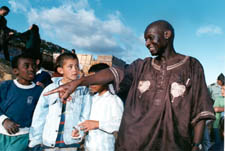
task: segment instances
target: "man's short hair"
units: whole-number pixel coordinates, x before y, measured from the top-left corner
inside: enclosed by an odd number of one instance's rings
[[[94,72],[98,72],[104,69],[110,68],[109,67],[109,65],[105,63],[100,63],[98,64],[92,65],[88,71],[88,73]]]
[[[24,53],[22,54],[21,54],[17,56],[15,56],[12,60],[11,65],[13,69],[18,68],[19,60],[22,59],[30,59],[34,60],[32,56],[29,54]]]
[[[58,67],[62,67],[65,60],[70,59],[76,59],[78,62],[79,63],[77,55],[72,53],[64,52],[66,53],[64,53],[57,57],[56,62],[56,70]]]
[[[220,80],[222,83],[223,86],[225,83],[225,78],[222,72],[218,77],[217,80]]]
[[[0,9],[3,10],[7,10],[5,11],[10,12],[10,9],[6,6],[2,6]]]

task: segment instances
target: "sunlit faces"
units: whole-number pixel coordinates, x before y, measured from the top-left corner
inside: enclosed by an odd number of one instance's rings
[[[66,59],[63,61],[63,65],[62,67],[58,67],[57,69],[59,73],[63,75],[63,77],[62,82],[65,83],[69,82],[78,78],[79,68],[78,64],[78,60],[76,59]]]
[[[161,55],[164,51],[167,45],[167,39],[165,39],[164,34],[164,32],[159,30],[157,26],[152,26],[154,27],[150,27],[147,29],[146,30],[144,34],[145,42],[146,47],[150,50],[151,55],[154,56]]]
[[[34,63],[33,59],[25,58],[20,58],[18,61],[18,67],[14,69],[13,70],[14,74],[17,76],[18,82],[19,80],[21,84],[28,84],[34,79],[36,68],[35,61]]]

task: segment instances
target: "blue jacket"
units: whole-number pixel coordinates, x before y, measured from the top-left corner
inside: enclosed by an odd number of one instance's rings
[[[41,95],[37,105],[33,116],[32,125],[31,125],[29,138],[30,140],[29,147],[33,147],[39,144],[44,144],[45,146],[54,147],[56,142],[61,116],[62,107],[62,103],[57,93],[46,96],[43,96],[44,93],[56,88],[60,85],[61,78],[54,78],[53,83],[47,86],[43,91]],[[65,144],[69,145],[70,144],[78,143],[79,141],[71,137],[73,127],[77,125],[81,122],[89,119],[91,104],[88,88],[84,87],[78,87],[75,92],[71,95],[73,100],[67,102],[66,106],[64,131],[63,136]]]

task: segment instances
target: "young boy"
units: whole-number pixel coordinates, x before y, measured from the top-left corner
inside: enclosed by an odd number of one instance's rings
[[[42,56],[38,56],[40,57],[36,58],[37,71],[35,77],[33,81],[38,85],[44,88],[47,86],[52,83],[51,76],[48,72],[44,71],[44,69],[42,67]]]
[[[29,135],[29,127],[31,126],[32,116],[36,105],[40,95],[43,89],[39,86],[35,85],[32,81],[35,75],[35,64],[33,59],[29,55],[23,54],[13,58],[12,63],[13,72],[16,76],[16,79],[3,82],[0,86],[0,151],[25,151],[28,145]]]
[[[92,85],[91,84],[90,89],[92,93],[97,93],[93,96],[92,101],[92,105],[91,109],[90,120],[87,120],[80,124],[79,125],[84,132],[89,132],[86,138],[85,143],[85,150],[92,151],[114,151],[115,138],[113,134],[118,131],[120,124],[123,112],[123,104],[120,98],[116,95],[111,94],[108,90],[108,84],[104,84],[106,85]],[[106,64],[102,63],[94,65],[89,69],[89,74],[93,74],[103,69],[110,67]],[[73,136],[77,136],[77,132],[75,129],[72,134]]]
[[[76,126],[81,122],[87,120],[89,116],[91,104],[88,88],[84,87],[79,87],[71,96],[73,99],[67,102],[65,101],[62,102],[57,94],[46,96],[43,95],[44,93],[61,85],[69,82],[78,78],[79,69],[78,64],[78,59],[76,55],[71,53],[63,53],[58,57],[56,62],[58,67],[57,71],[64,76],[61,78],[54,78],[53,83],[46,87],[41,95],[34,113],[32,124],[30,132],[30,140],[29,147],[33,149],[40,150],[41,146],[44,146],[45,151],[60,150],[65,151],[76,150],[79,146],[79,139],[73,139],[71,135],[72,129]]]

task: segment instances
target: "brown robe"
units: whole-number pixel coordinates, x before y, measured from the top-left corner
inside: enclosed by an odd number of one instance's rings
[[[197,122],[201,120],[214,119],[214,113],[211,99],[210,99],[205,81],[204,72],[202,67],[198,60],[191,57],[186,56],[183,60],[173,65],[167,66],[165,63],[159,66],[155,63],[153,58],[147,58],[144,60],[138,59],[126,68],[122,70],[117,68],[111,67],[110,69],[114,75],[115,79],[115,84],[117,91],[123,84],[123,80],[128,77],[130,82],[130,88],[126,102],[125,108],[119,132],[118,138],[116,142],[116,150],[119,151],[190,151],[192,147],[191,147],[193,132],[193,128]]]

